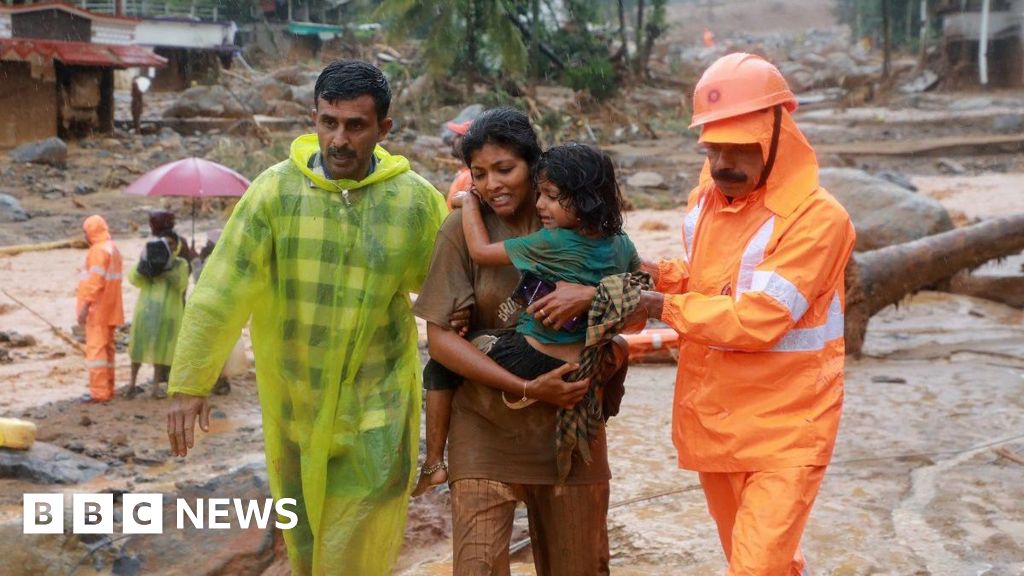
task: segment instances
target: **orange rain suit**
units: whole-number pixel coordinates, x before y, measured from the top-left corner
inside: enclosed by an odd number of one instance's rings
[[[731,575],[779,575],[808,573],[798,548],[802,532],[835,443],[843,396],[844,340],[844,269],[854,247],[855,233],[848,214],[818,182],[818,168],[814,152],[786,110],[782,109],[776,160],[765,185],[730,204],[711,179],[706,162],[700,184],[691,192],[683,227],[683,258],[660,262],[657,290],[666,294],[662,320],[681,334],[673,414],[673,437],[681,467],[699,471],[711,515],[716,520]],[[773,132],[773,111],[768,109],[706,124],[701,141],[724,143],[759,143],[766,162]]]
[[[103,402],[111,400],[114,394],[114,333],[116,326],[124,323],[121,288],[122,278],[122,262],[121,255],[111,239],[107,224],[101,216],[93,215],[86,219],[83,226],[90,245],[84,267],[81,272],[77,292],[76,314],[80,312],[86,303],[91,304],[85,325],[86,339],[86,364],[89,370],[89,383],[92,400]]]
[[[452,202],[456,194],[461,191],[467,191],[471,188],[473,183],[470,169],[466,167],[460,168],[449,188],[446,201],[449,211],[453,210]]]

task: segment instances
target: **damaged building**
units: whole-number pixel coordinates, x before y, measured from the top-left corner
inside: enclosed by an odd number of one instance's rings
[[[946,71],[946,83],[951,86],[984,85],[995,87],[1024,87],[1024,0],[947,0],[937,5],[937,13],[942,19],[943,55]]]
[[[58,3],[44,3],[30,5],[0,6],[0,145],[5,148],[53,136],[68,138],[92,132],[108,132],[113,129],[114,106],[114,70],[141,67],[163,67],[167,61],[151,50],[134,44],[138,19],[96,14],[80,8]]]

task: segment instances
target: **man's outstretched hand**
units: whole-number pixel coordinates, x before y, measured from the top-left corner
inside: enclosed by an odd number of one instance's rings
[[[209,432],[209,418],[211,409],[206,397],[201,397],[178,393],[173,396],[167,414],[167,427],[172,456],[186,456],[189,449],[194,446],[194,429],[197,416],[200,428],[205,432]]]

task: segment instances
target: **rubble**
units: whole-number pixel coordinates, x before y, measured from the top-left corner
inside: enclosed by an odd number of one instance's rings
[[[61,168],[65,166],[68,154],[67,146],[64,141],[56,137],[46,139],[18,146],[9,152],[10,158],[16,162],[46,164]]]

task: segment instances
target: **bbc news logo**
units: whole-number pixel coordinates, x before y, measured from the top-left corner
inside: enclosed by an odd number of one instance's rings
[[[231,529],[236,526],[246,530],[251,524],[263,530],[269,525],[272,515],[276,513],[275,527],[284,530],[297,526],[296,500],[289,498],[279,499],[251,500],[236,498],[216,498],[188,500],[177,497],[175,504],[177,530],[191,529]],[[164,530],[164,495],[159,493],[124,493],[121,499],[121,534],[162,534]],[[73,494],[71,508],[72,532],[76,534],[113,534],[116,508],[113,494]],[[58,493],[26,493],[23,497],[23,534],[63,534],[65,529],[65,495]]]

